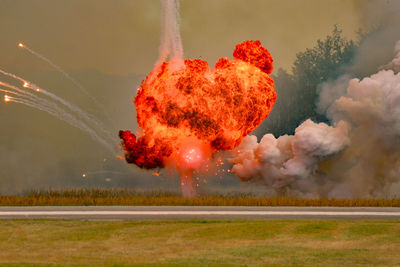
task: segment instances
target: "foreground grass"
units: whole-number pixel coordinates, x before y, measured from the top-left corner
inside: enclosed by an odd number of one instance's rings
[[[0,262],[1,266],[42,265],[61,265],[122,266],[156,266],[160,265],[177,266],[261,266],[269,265],[346,266],[368,265],[373,266],[400,266],[400,221],[369,221],[295,220],[227,220],[185,221],[151,221],[139,222],[135,221],[113,222],[33,220],[1,220],[0,225]]]
[[[301,199],[286,197],[261,197],[257,196],[236,194],[232,195],[207,195],[190,198],[185,198],[180,196],[176,193],[168,192],[137,192],[132,190],[108,189],[73,189],[69,190],[55,190],[30,192],[20,196],[0,196],[0,206],[29,206],[52,205],[179,205],[202,206],[327,206],[360,207],[400,207],[400,199],[356,199],[352,200],[346,199]]]

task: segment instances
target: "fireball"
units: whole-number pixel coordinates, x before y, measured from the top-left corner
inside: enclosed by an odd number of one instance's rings
[[[261,46],[260,41],[246,41],[236,47],[233,54],[234,59],[220,58],[213,69],[209,68],[208,63],[202,60],[184,60],[182,67],[177,67],[175,62],[164,62],[158,66],[145,78],[141,84],[134,102],[137,110],[137,120],[141,130],[139,137],[129,131],[120,131],[119,135],[124,149],[127,162],[133,163],[142,168],[154,168],[163,167],[172,161],[176,168],[183,171],[199,169],[203,162],[211,158],[214,153],[223,150],[231,150],[241,143],[243,138],[258,126],[269,114],[272,109],[277,97],[274,87],[273,79],[269,76],[273,69],[272,64],[273,60],[268,50]]]

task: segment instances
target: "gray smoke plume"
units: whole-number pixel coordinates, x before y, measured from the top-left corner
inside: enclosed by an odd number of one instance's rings
[[[392,61],[385,65],[380,68],[382,69],[388,70],[392,69],[395,72],[397,73],[400,72],[400,42],[399,40],[396,44],[394,51],[395,55],[395,56]]]
[[[180,6],[179,0],[161,0],[162,11],[161,13],[162,17],[161,22],[161,43],[159,49],[159,58],[155,65],[157,69],[163,62],[167,61],[168,56],[170,61],[175,64],[172,64],[174,70],[184,67],[183,62],[183,49],[182,40],[180,32],[180,16],[179,12]]]
[[[243,180],[257,181],[273,188],[282,193],[308,196],[346,198],[369,197],[388,197],[395,196],[400,190],[400,76],[398,72],[399,64],[399,41],[395,50],[396,56],[390,63],[385,65],[383,70],[363,79],[352,79],[348,76],[343,76],[334,82],[326,83],[321,86],[320,98],[317,106],[319,111],[325,113],[331,122],[332,126],[322,123],[317,124],[309,120],[302,123],[296,130],[293,136],[284,135],[277,139],[271,134],[266,134],[258,144],[255,136],[248,136],[234,152],[233,163],[233,172]]]

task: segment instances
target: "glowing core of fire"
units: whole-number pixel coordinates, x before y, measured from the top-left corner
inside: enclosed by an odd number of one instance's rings
[[[128,163],[133,163],[142,168],[154,168],[163,167],[172,162],[181,173],[191,169],[198,169],[204,159],[211,158],[214,153],[223,150],[230,150],[236,147],[246,135],[256,128],[269,114],[272,109],[277,96],[274,87],[274,82],[269,75],[272,71],[272,57],[259,41],[246,41],[236,47],[233,54],[234,59],[220,58],[216,64],[214,69],[210,69],[207,62],[199,59],[191,60],[185,60],[178,68],[173,61],[163,63],[155,67],[142,83],[134,101],[137,111],[137,121],[142,131],[139,137],[129,131],[120,131],[120,136],[125,153],[125,157]]]

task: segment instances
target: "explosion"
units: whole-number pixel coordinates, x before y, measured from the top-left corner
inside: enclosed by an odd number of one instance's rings
[[[212,157],[214,153],[224,150],[231,150],[241,143],[243,138],[258,126],[270,113],[277,97],[274,87],[274,83],[271,77],[273,59],[267,49],[261,46],[260,41],[246,41],[236,46],[233,55],[234,59],[220,58],[216,64],[214,69],[210,69],[207,62],[199,59],[191,60],[184,60],[183,64],[176,61],[164,62],[156,66],[141,84],[134,102],[137,110],[137,121],[142,131],[139,137],[129,131],[120,131],[119,135],[122,140],[125,156],[128,163],[133,163],[142,168],[150,169],[171,165],[181,172],[188,175],[195,170],[200,170],[203,164]]]

